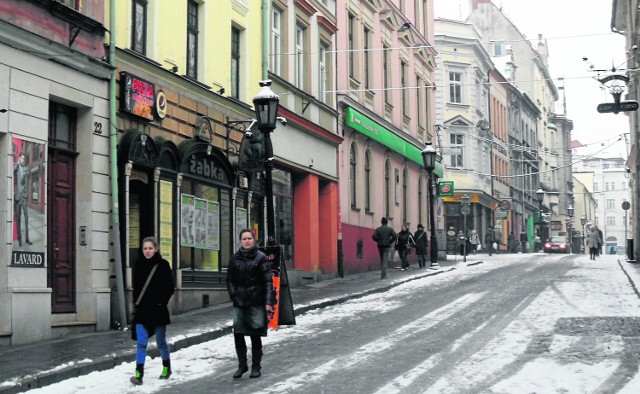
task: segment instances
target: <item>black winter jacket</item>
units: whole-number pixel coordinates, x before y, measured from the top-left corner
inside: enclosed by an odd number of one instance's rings
[[[155,272],[136,310],[134,322],[137,324],[142,324],[148,327],[152,327],[170,324],[170,317],[167,305],[175,290],[173,278],[169,263],[157,252],[150,260],[141,255],[137,261],[134,268],[133,283],[133,302],[135,303],[154,265],[157,263],[158,267]]]
[[[276,301],[271,274],[271,266],[265,254],[256,248],[245,252],[241,247],[232,257],[228,268],[226,282],[229,296],[234,306],[238,307],[275,305]]]
[[[374,233],[371,238],[376,242],[378,246],[383,248],[387,248],[396,240],[397,236],[396,232],[388,225],[382,225],[375,229]]]

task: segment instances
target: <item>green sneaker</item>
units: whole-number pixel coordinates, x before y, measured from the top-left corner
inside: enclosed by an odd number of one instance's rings
[[[143,377],[142,373],[138,370],[135,371],[135,376],[134,376],[130,378],[130,382],[134,384],[135,385],[142,385],[143,381]]]
[[[161,375],[158,377],[161,379],[167,379],[171,376],[172,372],[170,368],[165,366],[162,371]]]

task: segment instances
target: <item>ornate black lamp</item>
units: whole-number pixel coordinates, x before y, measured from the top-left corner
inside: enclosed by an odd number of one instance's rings
[[[279,96],[274,93],[271,89],[271,80],[259,81],[261,88],[259,92],[253,99],[258,129],[264,134],[265,154],[265,193],[267,200],[267,246],[275,246],[275,225],[273,195],[272,173],[273,165],[273,149],[270,135],[276,127],[277,115],[279,104]]]
[[[433,172],[435,168],[437,152],[433,147],[431,142],[426,143],[425,149],[422,152],[423,164],[425,169],[428,173],[428,187],[429,209],[430,241],[430,269],[439,269],[439,265],[437,261],[438,254],[435,219],[435,207],[434,179]]]

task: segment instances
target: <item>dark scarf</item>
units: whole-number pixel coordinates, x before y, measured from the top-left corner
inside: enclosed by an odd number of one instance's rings
[[[258,248],[255,245],[253,248],[249,249],[245,249],[241,247],[238,250],[235,254],[238,259],[243,260],[252,260],[256,257]]]

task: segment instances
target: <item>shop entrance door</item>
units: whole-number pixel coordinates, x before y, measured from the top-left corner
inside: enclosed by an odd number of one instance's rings
[[[66,313],[75,312],[76,308],[75,285],[75,209],[75,153],[50,148],[48,158],[48,187],[47,226],[48,285],[52,290],[52,313]]]

